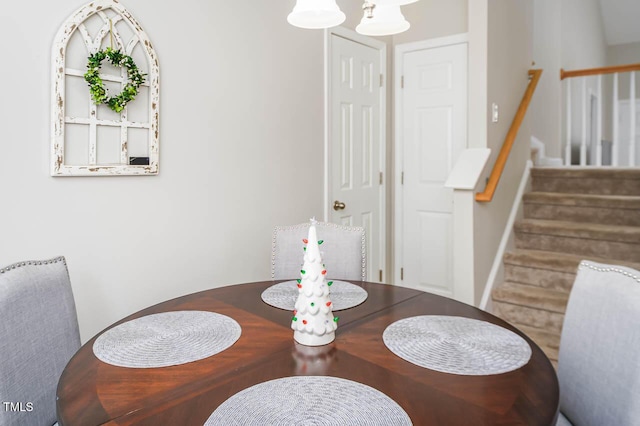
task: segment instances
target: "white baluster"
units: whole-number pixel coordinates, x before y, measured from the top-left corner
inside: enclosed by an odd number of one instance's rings
[[[614,73],[613,82],[613,115],[612,119],[613,123],[612,152],[612,166],[618,166],[618,157],[619,135],[618,127],[619,125],[618,100],[618,73]]]
[[[580,165],[585,167],[586,163],[587,143],[587,102],[586,77],[582,77],[582,91],[581,95],[582,105],[582,122],[581,135],[580,158]]]
[[[597,76],[597,90],[598,94],[597,101],[597,128],[596,135],[597,133],[596,150],[596,166],[602,166],[602,76],[601,74]]]
[[[566,112],[566,136],[565,159],[565,165],[570,166],[571,164],[571,128],[572,124],[571,115],[571,79],[567,79],[567,89]]]
[[[631,71],[630,74],[630,94],[629,98],[630,102],[630,128],[629,151],[629,166],[635,166],[636,149],[635,143],[636,135],[636,120],[635,81],[635,72]]]

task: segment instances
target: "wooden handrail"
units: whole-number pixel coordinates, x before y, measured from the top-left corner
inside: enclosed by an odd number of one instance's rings
[[[509,154],[514,143],[518,132],[526,113],[536,87],[542,73],[540,68],[535,70],[529,70],[528,74],[531,78],[511,125],[497,158],[490,176],[484,191],[480,193],[476,193],[475,200],[479,202],[487,202],[491,201],[495,192],[508,158]]]
[[[560,70],[560,79],[562,80],[566,78],[597,75],[615,73],[619,73],[635,71],[640,71],[640,62],[635,64],[630,64],[615,66],[604,67],[569,71],[566,71],[563,69]]]

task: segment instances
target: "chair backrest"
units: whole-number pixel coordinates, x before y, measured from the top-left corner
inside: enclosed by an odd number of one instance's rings
[[[53,425],[56,421],[56,387],[64,367],[80,346],[80,339],[74,300],[64,256],[49,260],[21,262],[0,269],[0,401],[3,405],[0,409],[0,425]]]
[[[587,426],[616,425],[638,425],[640,421],[640,272],[630,268],[584,261],[580,265],[571,293],[565,316],[561,339],[558,368],[558,376],[560,387],[560,411],[575,425]]]
[[[317,222],[316,227],[318,239],[324,241],[320,248],[323,256],[323,261],[326,266],[328,279],[366,280],[366,263],[365,230],[361,227],[350,227],[329,223]],[[300,225],[290,226],[276,226],[273,233],[272,248],[272,279],[276,280],[285,279],[295,279],[300,277],[300,268],[303,263],[303,250],[304,244],[301,240],[308,236],[309,222]]]

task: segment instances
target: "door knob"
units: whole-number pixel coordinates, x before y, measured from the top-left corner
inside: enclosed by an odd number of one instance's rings
[[[345,203],[335,200],[334,203],[333,208],[335,211],[342,210],[346,207]]]

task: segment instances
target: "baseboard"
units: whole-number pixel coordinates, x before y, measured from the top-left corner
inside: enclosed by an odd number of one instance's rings
[[[498,278],[501,278],[503,274],[503,257],[512,234],[514,225],[521,205],[523,196],[530,178],[530,171],[533,166],[533,162],[528,160],[525,167],[506,225],[489,275],[485,287],[479,308],[487,311],[490,307],[491,294]]]

